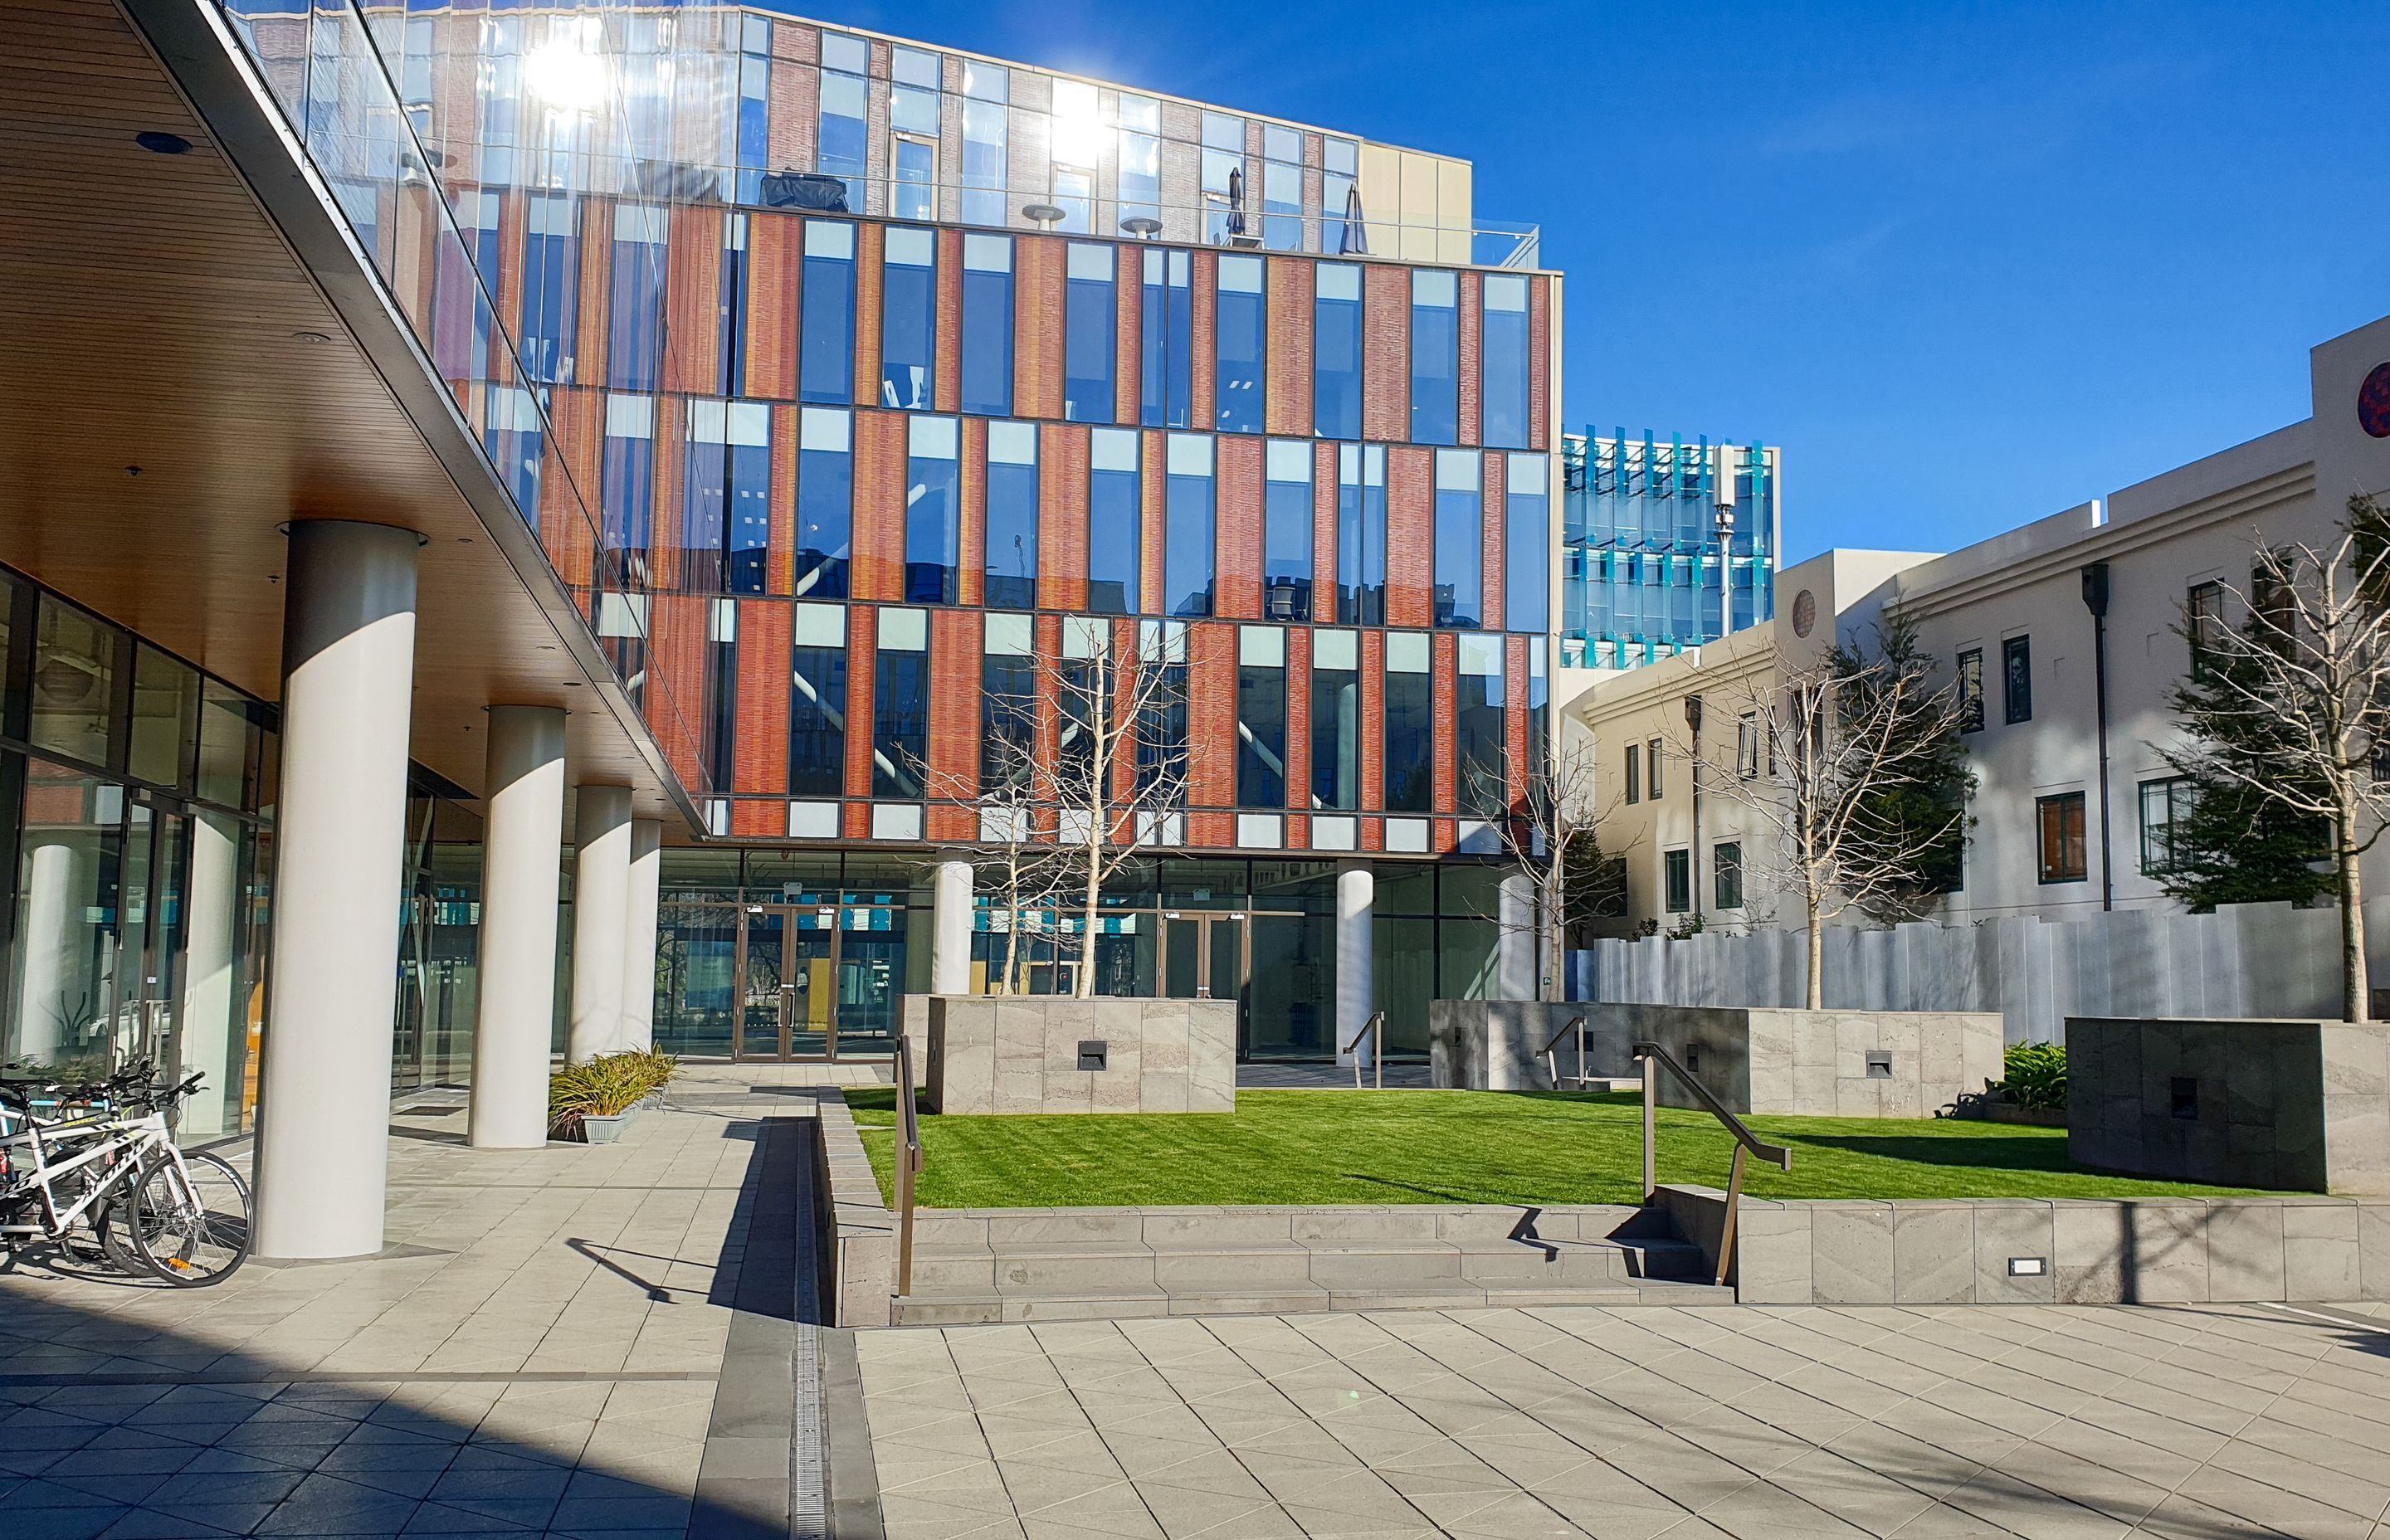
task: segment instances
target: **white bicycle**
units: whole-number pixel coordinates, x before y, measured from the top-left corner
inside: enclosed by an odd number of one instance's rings
[[[107,1260],[125,1273],[148,1274],[176,1287],[204,1287],[223,1281],[242,1264],[250,1251],[251,1201],[248,1185],[229,1163],[211,1153],[179,1151],[169,1133],[168,1113],[204,1079],[199,1073],[170,1088],[161,1086],[146,1063],[86,1085],[69,1087],[0,1083],[0,1253],[31,1240],[75,1249],[86,1235]]]

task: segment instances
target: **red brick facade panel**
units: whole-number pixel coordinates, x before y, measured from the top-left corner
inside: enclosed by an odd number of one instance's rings
[[[1197,623],[1189,625],[1189,804],[1197,808],[1232,806],[1235,795],[1236,680],[1237,628],[1231,623]]]
[[[1433,623],[1433,557],[1434,451],[1420,446],[1395,445],[1386,450],[1388,506],[1386,622],[1392,626],[1425,628]]]
[[[960,564],[957,589],[962,604],[976,605],[984,602],[987,419],[968,416],[961,419],[959,479],[960,492],[958,558]]]
[[[847,653],[846,788],[849,797],[869,797],[872,784],[872,733],[875,712],[877,610],[859,604],[850,609]],[[851,837],[854,812],[851,806],[848,812]],[[867,833],[867,808],[864,818]]]
[[[1439,814],[1451,814],[1457,810],[1457,638],[1451,632],[1440,632],[1432,636],[1432,703],[1433,755],[1433,808]]]
[[[1481,443],[1483,370],[1482,299],[1482,276],[1474,272],[1462,272],[1458,281],[1458,414],[1457,435],[1459,445],[1473,446]]]
[[[1090,436],[1086,427],[1048,423],[1042,428],[1039,440],[1039,565],[1038,603],[1044,608],[1069,610],[1084,610],[1087,597]]]
[[[653,484],[649,568],[654,587],[669,591],[683,586],[680,554],[671,532],[680,527],[677,512],[683,507],[687,453],[686,434],[687,409],[686,399],[667,397],[656,400],[653,421]]]
[[[499,210],[497,273],[482,276],[492,289],[492,302],[500,325],[510,337],[521,338],[521,306],[524,275],[524,237],[527,222],[527,195],[520,189],[510,189],[497,195]]]
[[[1539,276],[1530,278],[1530,384],[1529,420],[1530,448],[1538,452],[1549,449],[1551,319],[1550,311],[1552,286],[1548,277]]]
[[[1316,623],[1335,623],[1340,620],[1338,500],[1339,494],[1339,448],[1330,442],[1315,445],[1313,471],[1314,512],[1313,545],[1313,617]]]
[[[782,601],[751,599],[738,602],[736,738],[733,790],[741,794],[785,796],[788,781],[788,746],[790,712],[791,607]]]
[[[977,809],[970,806],[947,803],[933,802],[928,807],[925,827],[926,838],[932,843],[961,844],[976,841],[979,838]]]
[[[1126,245],[1118,248],[1119,263],[1116,294],[1118,314],[1115,344],[1115,422],[1125,426],[1140,422],[1142,400],[1142,248]]]
[[[796,396],[803,239],[802,221],[791,216],[760,212],[750,214],[746,260],[745,383],[749,397],[790,401]]]
[[[930,660],[932,686],[928,738],[929,776],[926,784],[931,799],[966,801],[977,795],[981,734],[983,621],[981,615],[967,610],[940,609],[931,611]]]
[[[1530,763],[1529,648],[1541,639],[1511,635],[1505,639],[1505,739],[1507,761],[1506,805],[1514,810],[1519,809],[1527,789],[1523,778]]]
[[[904,518],[908,469],[908,417],[897,413],[856,411],[853,426],[854,460],[853,545],[850,590],[857,599],[897,600],[903,597]]]
[[[855,262],[855,350],[853,369],[853,395],[856,404],[870,405],[880,403],[884,300],[884,227],[874,223],[860,222],[856,225]]]
[[[1216,344],[1216,254],[1205,249],[1192,252],[1190,267],[1190,362],[1189,424],[1192,429],[1207,430],[1216,426],[1215,395],[1217,351]]]
[[[1015,368],[1014,414],[1022,417],[1062,417],[1064,302],[1066,242],[1057,237],[1023,236],[1014,239]]]
[[[1411,283],[1409,268],[1372,264],[1364,267],[1363,305],[1363,433],[1369,440],[1397,442],[1408,437],[1409,319]]]
[[[791,481],[796,470],[800,414],[797,408],[782,405],[772,410],[771,470],[774,495],[770,498],[767,559],[767,592],[783,596],[792,593],[794,579],[794,494]]]
[[[704,785],[705,776],[696,758],[695,725],[690,715],[693,705],[704,701],[709,599],[695,596],[656,595],[649,607],[650,665],[662,688],[648,690],[645,697],[648,719],[675,773],[685,787],[695,789]],[[671,714],[677,706],[679,720]]]
[[[771,110],[767,145],[772,167],[806,167],[815,164],[818,114],[818,71],[786,59],[776,59],[771,68],[769,85]],[[782,37],[810,36],[810,31],[781,23],[775,27],[775,53],[780,51]]]
[[[1160,431],[1147,431],[1142,436],[1142,463],[1139,487],[1143,516],[1140,548],[1140,584],[1147,610],[1159,611],[1164,588],[1166,519],[1166,472],[1167,435]]]
[[[1483,513],[1482,584],[1483,626],[1488,630],[1499,630],[1506,624],[1506,560],[1507,540],[1506,496],[1506,456],[1498,451],[1483,454],[1482,509]]]
[[[1383,852],[1383,824],[1381,818],[1372,816],[1361,818],[1359,835],[1360,849],[1366,853]]]
[[[615,205],[609,199],[590,199],[582,205],[580,248],[577,267],[580,288],[575,333],[574,378],[595,386],[607,379],[610,311],[612,233]]]
[[[1036,754],[1041,763],[1053,764],[1059,756],[1061,708],[1060,682],[1049,670],[1041,669],[1035,674],[1038,695],[1035,724]],[[1034,618],[1034,647],[1040,658],[1059,661],[1062,655],[1062,622],[1060,616],[1043,613]]]
[[[1192,812],[1187,817],[1188,845],[1202,849],[1228,849],[1234,846],[1235,815],[1227,812]]]
[[[954,413],[960,409],[960,333],[963,232],[944,227],[937,232],[935,284],[934,404],[938,412]]]
[[[1312,375],[1313,263],[1305,260],[1272,257],[1267,263],[1266,428],[1273,435],[1309,436],[1313,427]]]
[[[661,382],[663,391],[712,396],[723,394],[720,282],[726,215],[721,210],[684,205],[672,212],[668,229],[663,349]]]
[[[1226,619],[1257,619],[1261,616],[1262,573],[1264,440],[1254,436],[1223,434],[1216,439],[1214,613]]]
[[[787,806],[785,800],[769,800],[749,799],[732,802],[730,808],[729,832],[735,836],[764,838],[785,838],[788,828]]]
[[[869,802],[850,801],[844,806],[842,812],[842,836],[849,840],[858,841],[869,838],[871,809]]]
[[[541,532],[551,561],[569,584],[583,585],[592,583],[597,531],[593,521],[600,518],[599,495],[604,432],[605,394],[599,390],[559,386],[551,398],[551,416],[556,436],[541,487]],[[569,488],[555,468],[559,458],[573,485]],[[572,494],[576,489],[582,501],[577,503]]]
[[[1361,801],[1364,807],[1382,807],[1384,800],[1384,633],[1373,629],[1360,632],[1360,743]]]

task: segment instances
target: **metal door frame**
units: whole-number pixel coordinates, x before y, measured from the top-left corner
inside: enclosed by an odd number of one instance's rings
[[[836,982],[840,959],[842,926],[829,926],[830,995],[826,1021],[824,1051],[818,1054],[794,1052],[794,1030],[790,1015],[790,997],[796,993],[787,981],[790,940],[801,931],[795,921],[801,913],[819,910],[820,905],[800,905],[786,902],[752,903],[741,901],[735,905],[738,914],[733,1015],[730,1043],[732,1062],[790,1063],[833,1063],[838,1061],[838,1002]],[[782,986],[779,992],[778,1052],[753,1055],[746,1051],[747,972],[749,916],[777,910],[782,917]]]
[[[1163,910],[1160,915],[1165,930],[1158,939],[1157,966],[1166,973],[1169,964],[1167,926],[1186,925],[1196,930],[1196,993],[1189,998],[1237,998],[1240,1008],[1240,1026],[1245,988],[1251,978],[1251,913],[1244,910]],[[1213,924],[1230,923],[1238,928],[1238,974],[1232,995],[1224,996],[1213,991],[1211,975],[1213,954],[1209,931]],[[1165,992],[1170,988],[1171,981],[1165,976],[1158,982]]]

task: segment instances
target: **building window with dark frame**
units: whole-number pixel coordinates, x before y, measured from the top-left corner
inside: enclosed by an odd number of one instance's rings
[[[1386,811],[1428,814],[1433,806],[1434,730],[1431,641],[1425,632],[1397,631],[1385,633],[1383,699],[1383,793]]]
[[[1215,425],[1222,432],[1258,432],[1263,430],[1266,349],[1266,313],[1264,260],[1257,257],[1222,255],[1217,261],[1215,322]]]
[[[1630,743],[1625,748],[1624,762],[1624,802],[1630,806],[1640,802],[1640,751],[1637,745]]]
[[[1355,441],[1361,437],[1362,379],[1363,376],[1361,270],[1356,264],[1321,263],[1315,268],[1313,375],[1315,432],[1320,437]]]
[[[1065,305],[1065,352],[1063,415],[1066,420],[1109,424],[1115,420],[1115,349],[1118,328],[1115,292],[1117,258],[1111,246],[1073,242],[1068,247]]]
[[[1238,629],[1236,800],[1240,807],[1280,809],[1286,805],[1286,702],[1285,631],[1282,627],[1247,625]]]
[[[2221,582],[2211,580],[2191,584],[2186,597],[2186,629],[2190,656],[2190,671],[2193,679],[2204,678],[2208,660],[2217,656],[2225,639],[2224,592]]]
[[[2030,636],[2020,635],[2005,639],[2002,644],[2004,721],[2011,725],[2031,721],[2033,712]]]
[[[1961,733],[1981,731],[1985,725],[1982,649],[1978,648],[1959,652],[1956,662],[1959,716],[1959,729]]]
[[[967,233],[963,240],[962,314],[960,332],[960,407],[964,412],[1000,417],[1010,413],[1014,373],[1014,300],[1011,239],[1006,237]]]
[[[1744,885],[1741,842],[1737,841],[1716,841],[1713,846],[1713,874],[1715,907],[1720,910],[1739,910],[1744,905]]]
[[[1663,800],[1663,739],[1654,738],[1648,740],[1645,750],[1645,779],[1649,798],[1653,801]]]
[[[2076,791],[2037,799],[2038,836],[2038,879],[2042,884],[2079,881],[2087,879],[2086,793]]]
[[[1760,746],[1762,734],[1756,712],[1745,712],[1739,716],[1737,727],[1737,775],[1743,779],[1756,779],[1760,771]]]
[[[1663,852],[1664,898],[1665,911],[1671,914],[1686,914],[1691,907],[1691,883],[1690,852],[1687,849],[1675,849]]]
[[[2161,876],[2179,869],[2181,857],[2175,842],[2175,830],[2190,814],[2195,789],[2191,777],[2178,776],[2140,782],[2139,789],[2140,825],[2140,865],[2143,875]]]

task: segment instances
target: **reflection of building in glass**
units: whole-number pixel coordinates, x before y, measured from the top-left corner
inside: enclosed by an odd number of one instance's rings
[[[1568,435],[1563,438],[1563,476],[1561,662],[1566,668],[1633,669],[1721,635],[1721,571],[1728,575],[1724,631],[1741,630],[1772,618],[1780,525],[1780,451],[1755,443],[1748,446],[1627,436],[1623,430],[1613,436]]]

